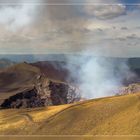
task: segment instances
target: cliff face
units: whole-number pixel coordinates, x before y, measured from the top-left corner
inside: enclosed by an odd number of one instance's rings
[[[21,63],[2,70],[0,73],[0,107],[5,108],[29,108],[46,106],[63,104],[72,103],[80,100],[80,94],[76,87],[70,85],[65,82],[61,82],[56,79],[56,80],[49,79],[38,67],[30,65],[31,64],[25,63]],[[57,74],[58,73],[54,74],[57,75]]]
[[[45,77],[40,75],[38,75],[34,84],[34,87],[27,89],[24,91],[17,93],[14,95],[4,100],[4,101],[1,105],[2,108],[30,108],[47,106],[54,105],[58,105],[70,103],[73,103],[80,100],[81,99],[79,91],[76,88],[65,83],[60,82],[56,82],[49,80]]]

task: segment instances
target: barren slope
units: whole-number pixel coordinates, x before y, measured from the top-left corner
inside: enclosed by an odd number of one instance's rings
[[[23,91],[29,88],[33,87],[35,79],[38,74],[40,74],[40,69],[30,65],[26,63],[20,63],[2,70],[0,73],[0,102],[1,104],[2,100],[6,98],[15,94],[15,93]]]
[[[73,135],[78,134],[82,135],[86,134],[86,135],[90,134],[101,135],[128,135],[135,134],[140,135],[140,93],[134,94],[119,96],[91,100],[75,104],[67,105],[55,106],[44,108],[31,109],[11,110],[0,110],[0,134],[28,134],[35,135],[40,134],[65,135]]]
[[[46,75],[41,72],[40,68],[31,65],[27,63],[21,63],[5,69],[3,69],[0,73],[0,107],[5,108],[14,108],[39,107],[51,105],[57,105],[71,103],[75,102],[80,100],[79,91],[75,87],[63,82],[55,80],[50,80]]]

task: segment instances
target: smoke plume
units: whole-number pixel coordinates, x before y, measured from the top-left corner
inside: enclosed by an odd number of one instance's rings
[[[124,79],[128,81],[135,77],[135,74],[130,70],[128,65],[127,63],[127,59],[123,60],[118,58],[110,58],[98,56],[95,56],[98,54],[91,54],[86,51],[82,53],[81,55],[74,57],[74,56],[70,58],[69,56],[67,59],[67,63],[66,68],[70,71],[71,75],[71,76],[78,84],[78,86],[84,98],[95,98],[109,96],[115,95],[119,88],[123,86]],[[73,66],[68,64],[72,62],[78,65],[78,67],[71,67]]]

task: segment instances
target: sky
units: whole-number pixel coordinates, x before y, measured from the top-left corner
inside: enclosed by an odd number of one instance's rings
[[[53,53],[60,54],[69,54],[88,52],[103,56],[120,57],[140,57],[140,5],[138,0],[73,0],[0,0],[0,54],[49,54]]]

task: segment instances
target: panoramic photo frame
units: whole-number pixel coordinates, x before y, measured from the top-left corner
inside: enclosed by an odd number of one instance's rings
[[[0,0],[0,92],[0,139],[5,139],[9,138],[16,139],[80,139],[139,139],[140,129],[140,65],[140,8],[140,4],[138,0],[130,1],[132,0],[39,0]]]

